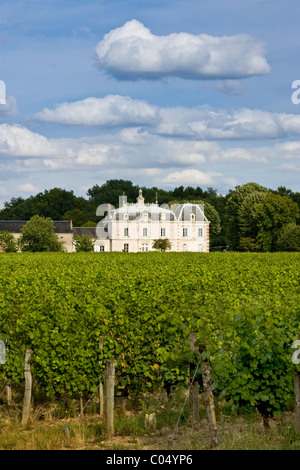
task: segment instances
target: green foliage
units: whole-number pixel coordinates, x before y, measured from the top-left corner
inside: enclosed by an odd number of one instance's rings
[[[256,242],[261,251],[276,251],[277,242],[282,231],[285,226],[292,223],[295,224],[297,219],[299,216],[299,209],[296,203],[295,203],[288,197],[269,193],[264,196],[261,202],[257,203],[255,207],[255,217],[257,221],[258,233]]]
[[[295,224],[296,223],[292,223],[287,225],[282,229],[281,233],[278,238],[276,247],[278,251],[286,251],[299,252],[300,250],[300,226]]]
[[[240,243],[238,249],[238,250],[244,252],[251,252],[258,251],[258,249],[254,239],[250,237],[243,237],[240,239]]]
[[[53,222],[50,218],[46,218],[35,215],[25,224],[22,230],[22,234],[20,238],[20,244],[22,251],[26,252],[42,252],[47,251],[52,252],[63,251],[63,242],[59,241],[58,236],[54,232],[54,226]]]
[[[152,243],[152,248],[159,251],[166,251],[171,249],[171,244],[169,240],[170,239],[161,238],[163,239],[158,239],[154,240],[153,245]]]
[[[62,218],[67,221],[72,221],[73,226],[76,227],[81,227],[86,221],[86,213],[83,211],[79,209],[72,209],[74,210],[69,210],[65,212]]]
[[[82,227],[96,227],[97,225],[97,223],[92,221],[89,221],[89,220],[83,224]]]
[[[28,220],[35,215],[39,215],[47,218],[49,217],[53,220],[62,220],[63,216],[67,211],[77,209],[85,212],[86,216],[86,220],[88,220],[90,211],[89,204],[84,198],[75,196],[73,192],[58,188],[54,188],[37,194],[26,199],[20,197],[12,198],[10,202],[4,202],[4,208],[0,212],[0,219],[5,220]],[[92,215],[96,215],[94,211]]]
[[[252,210],[251,203],[253,197],[257,200],[259,192],[264,195],[268,192],[267,188],[261,186],[256,183],[248,183],[242,186],[237,186],[235,190],[231,194],[228,199],[225,206],[226,222],[225,228],[226,234],[226,240],[232,250],[237,250],[240,243],[241,236],[253,237],[253,232],[249,234],[249,229],[253,230],[253,225],[251,222],[251,214],[249,218],[250,226],[248,226],[247,215],[247,211]],[[245,222],[247,222],[247,226],[245,228]]]
[[[9,253],[10,252],[17,252],[18,250],[18,246],[17,242],[12,234],[6,231],[0,231],[0,251]]]
[[[275,414],[284,410],[289,406],[293,406],[293,371],[294,367],[291,360],[290,349],[293,339],[292,329],[289,323],[283,321],[283,317],[278,311],[277,316],[273,315],[275,309],[270,305],[265,305],[263,309],[259,303],[254,303],[252,308],[248,309],[235,317],[235,332],[237,340],[231,351],[231,363],[227,365],[228,374],[223,376],[223,395],[227,396],[235,404],[241,406],[249,406],[256,409],[266,418],[271,417]]]
[[[94,251],[94,245],[95,241],[91,239],[88,235],[84,235],[80,236],[73,235],[73,243],[75,246],[76,253],[77,252],[89,252]]]
[[[103,253],[101,257],[88,253],[23,253],[17,256],[7,254],[0,259],[0,332],[8,337],[9,348],[5,373],[8,378],[20,383],[23,379],[24,352],[27,346],[32,349],[32,372],[34,378],[50,397],[67,396],[71,397],[88,396],[95,391],[105,370],[105,360],[113,358],[116,362],[116,394],[125,396],[130,393],[139,395],[163,386],[188,386],[188,365],[197,366],[197,353],[190,352],[188,334],[197,333],[198,341],[206,344],[211,365],[213,386],[236,406],[247,404],[269,415],[288,409],[293,392],[292,343],[300,329],[299,292],[300,253],[210,253],[169,253],[149,252],[146,258],[143,253]],[[99,336],[103,336],[103,350],[99,350]]]

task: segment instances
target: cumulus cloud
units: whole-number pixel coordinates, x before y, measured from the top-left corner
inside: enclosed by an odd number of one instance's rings
[[[2,124],[0,127],[0,154],[19,156],[32,156],[49,155],[53,154],[53,150],[47,138],[31,131],[25,127],[16,124],[12,125],[6,124]]]
[[[156,131],[162,135],[187,137],[193,139],[220,140],[226,139],[233,140],[276,139],[286,137],[290,134],[300,135],[300,115],[287,114],[283,113],[276,113],[255,109],[240,109],[229,112],[210,109],[205,107],[190,109],[185,108],[161,109],[160,113],[161,119],[157,126]]]
[[[146,101],[134,99],[127,96],[115,95],[108,95],[102,98],[91,97],[77,101],[58,104],[54,109],[45,108],[34,116],[36,120],[64,125],[100,126],[109,127],[117,126],[126,128],[132,126],[137,126],[146,128],[154,134],[172,137],[181,137],[200,140],[211,140],[236,139],[240,140],[267,139],[276,139],[285,137],[291,134],[300,135],[300,115],[281,113],[274,113],[257,109],[249,109],[245,108],[229,111],[211,109],[205,106],[192,108],[179,107],[167,108],[152,105]],[[130,138],[130,132],[126,135]]]
[[[267,171],[276,165],[286,171],[293,171],[300,159],[300,142],[290,141],[256,147],[230,145],[224,148],[216,141],[173,138],[153,134],[141,128],[124,129],[118,133],[106,134],[94,137],[68,138],[48,138],[19,125],[2,124],[0,128],[0,171],[2,178],[17,175],[31,174],[65,171],[70,174],[78,172],[98,172],[109,175],[118,172],[140,174],[149,178],[159,178],[156,184],[177,185],[200,185],[217,186],[226,184],[231,187],[235,186],[235,174],[224,175],[224,168],[235,170],[241,165],[253,168],[252,164],[259,164],[263,171]],[[34,192],[31,186],[24,186],[19,190]]]
[[[60,104],[53,110],[46,108],[34,116],[37,120],[60,124],[73,125],[100,126],[145,125],[154,123],[157,118],[157,108],[141,100],[134,100],[127,96],[113,95],[108,95],[102,98],[91,97],[74,102],[67,102]]]
[[[156,36],[138,20],[130,20],[121,27],[110,31],[97,45],[95,49],[100,67],[120,79],[137,79],[144,78],[157,79],[170,76],[188,79],[234,79],[269,73],[271,69],[266,59],[264,45],[257,39],[245,34],[217,37],[205,34],[195,35],[187,33],[175,33],[165,36]]]

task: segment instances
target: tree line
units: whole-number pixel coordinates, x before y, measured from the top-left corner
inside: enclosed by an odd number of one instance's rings
[[[142,187],[144,197],[146,202],[164,204],[191,202],[204,204],[205,215],[210,221],[210,250],[226,249],[237,251],[259,251],[264,252],[287,251],[300,251],[300,193],[292,191],[281,186],[275,190],[269,189],[256,183],[251,182],[228,191],[226,195],[218,194],[216,189],[209,187],[205,190],[200,187],[180,186],[170,190],[166,190],[155,187],[150,188]],[[135,203],[140,187],[127,180],[117,179],[112,179],[100,186],[95,185],[87,191],[87,198],[75,196],[74,192],[59,188],[50,189],[25,199],[21,197],[14,197],[9,201],[4,203],[4,207],[0,212],[0,220],[29,220],[36,215],[54,220],[72,220],[73,226],[79,227],[96,226],[100,219],[96,214],[97,207],[102,204],[110,203],[117,208],[119,204],[119,198],[124,192],[129,203]]]

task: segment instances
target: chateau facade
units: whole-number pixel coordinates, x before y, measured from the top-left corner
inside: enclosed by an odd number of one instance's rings
[[[95,251],[109,251],[142,252],[153,251],[152,247],[154,240],[161,239],[168,239],[171,244],[171,251],[182,252],[182,251],[205,252],[209,252],[209,222],[204,214],[204,209],[203,205],[189,203],[171,206],[145,203],[141,189],[137,198],[137,202],[132,204],[127,202],[126,196],[121,196],[120,201],[119,208],[115,209],[108,204],[101,209],[106,209],[107,214],[98,224],[96,231]]]

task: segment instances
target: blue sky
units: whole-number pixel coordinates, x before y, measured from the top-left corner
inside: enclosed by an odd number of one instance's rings
[[[223,194],[237,186],[253,181],[275,190],[280,185],[299,192],[300,162],[300,105],[291,103],[293,81],[300,79],[299,60],[300,35],[298,21],[300,8],[296,1],[264,0],[167,0],[163,1],[123,0],[22,0],[0,1],[0,78],[6,85],[6,104],[0,104],[0,207],[13,197],[25,197],[55,187],[73,190],[75,194],[85,196],[88,188],[114,178],[130,179],[134,184],[170,189],[182,185],[212,187]]]

